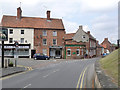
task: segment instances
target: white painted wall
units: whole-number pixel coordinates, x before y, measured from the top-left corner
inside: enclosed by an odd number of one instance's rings
[[[19,41],[20,44],[26,44],[31,44],[31,49],[34,49],[34,29],[30,28],[32,29],[28,28],[8,28],[8,41],[4,41],[5,44],[13,44],[14,42],[13,43],[9,43],[9,38],[13,38],[13,40],[15,40]],[[24,43],[20,43],[21,38],[25,38],[24,39]],[[13,29],[13,34],[10,34],[9,31],[11,29]],[[24,34],[21,34],[21,30],[24,30]],[[27,41],[27,43],[25,41],[26,39]]]

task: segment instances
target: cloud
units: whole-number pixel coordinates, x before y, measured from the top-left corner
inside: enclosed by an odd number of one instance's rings
[[[98,17],[97,17],[93,19],[92,24],[92,31],[96,37],[97,38],[102,42],[103,38],[104,38],[108,37],[110,41],[113,41],[111,42],[116,43],[116,41],[118,37],[118,31],[117,18],[115,17],[110,18],[112,17],[107,15],[103,15]]]
[[[82,0],[81,4],[82,2],[81,7],[81,11],[87,13],[96,13],[107,12],[113,10],[117,7],[117,4],[119,0]]]
[[[65,20],[63,20],[64,25],[66,30],[66,33],[74,33],[78,30],[79,26],[79,24],[77,24],[77,23]]]

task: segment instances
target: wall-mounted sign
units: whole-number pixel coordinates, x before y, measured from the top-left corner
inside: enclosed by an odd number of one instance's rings
[[[6,28],[0,28],[0,41],[7,41],[8,39],[8,29]]]

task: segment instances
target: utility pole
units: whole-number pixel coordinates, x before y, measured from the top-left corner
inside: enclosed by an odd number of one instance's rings
[[[4,41],[2,41],[2,64],[1,62],[2,66],[1,64],[2,68],[4,68]]]
[[[119,44],[120,40],[120,39],[117,40],[118,48],[120,48],[120,42]]]

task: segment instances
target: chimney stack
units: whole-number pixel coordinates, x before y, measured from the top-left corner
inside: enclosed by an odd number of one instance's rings
[[[108,41],[108,38],[103,39],[107,41]]]
[[[47,20],[50,20],[50,11],[48,9],[47,14]]]
[[[90,31],[87,31],[88,34],[90,34]]]
[[[79,29],[83,29],[82,24],[81,26],[80,24]]]
[[[17,19],[21,19],[22,15],[22,11],[20,7],[18,7],[17,10]]]

